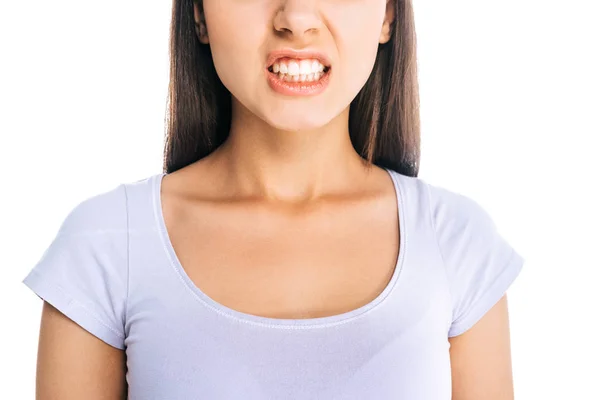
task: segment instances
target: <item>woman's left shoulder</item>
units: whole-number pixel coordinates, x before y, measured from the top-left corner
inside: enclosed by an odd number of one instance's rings
[[[420,180],[420,184],[427,193],[427,206],[433,231],[444,266],[453,300],[453,317],[449,332],[449,337],[457,336],[473,326],[505,293],[522,270],[525,259],[514,247],[510,240],[499,230],[496,222],[489,211],[473,198],[452,190]]]
[[[418,177],[407,176],[393,171],[393,174],[401,188],[405,201],[419,204],[424,212],[430,214],[432,220],[437,224],[454,223],[463,224],[468,222],[477,225],[479,229],[495,229],[495,224],[489,212],[474,198],[454,190],[435,184],[430,183],[428,180]]]

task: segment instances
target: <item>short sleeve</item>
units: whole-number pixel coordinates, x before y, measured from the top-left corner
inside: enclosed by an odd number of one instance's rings
[[[52,305],[80,326],[106,343],[119,349],[124,349],[124,324],[127,289],[127,222],[125,185],[121,185],[112,190],[84,200],[72,209],[61,225],[56,235],[37,263],[22,282],[41,298]]]
[[[473,199],[440,187],[429,185],[431,218],[447,277],[452,301],[452,320],[449,328],[448,337],[458,336],[472,327],[499,301],[522,270],[524,259],[498,231],[495,223],[489,214]]]

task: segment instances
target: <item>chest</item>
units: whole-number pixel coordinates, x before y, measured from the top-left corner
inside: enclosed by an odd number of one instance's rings
[[[450,400],[451,386],[451,374],[448,350],[442,335],[437,337],[433,330],[418,339],[411,333],[401,336],[389,337],[384,335],[380,341],[372,332],[361,339],[341,334],[288,332],[285,338],[263,331],[260,339],[253,339],[253,347],[232,345],[237,342],[246,342],[247,331],[242,329],[236,336],[216,337],[197,335],[191,347],[186,339],[171,340],[153,351],[139,351],[143,346],[134,347],[128,353],[128,365],[129,399],[140,399],[188,398],[261,400],[268,399],[298,399],[341,400],[370,399],[391,400],[400,399],[423,400]]]
[[[130,251],[140,256],[131,265],[129,308],[127,316],[127,375],[130,399],[187,398],[301,399],[377,399],[450,400],[451,380],[447,333],[450,312],[445,275],[431,252],[422,251],[423,239],[415,229],[406,228],[407,242],[398,236],[398,215],[353,219],[347,212],[344,218],[326,220],[321,213],[296,219],[271,219],[256,210],[247,220],[241,217],[247,213],[228,210],[231,220],[214,210],[193,216],[170,215],[169,239],[163,233],[132,236]],[[357,307],[361,288],[370,287],[372,297],[385,286],[394,268],[399,272],[388,291],[373,307],[323,321],[309,318],[337,314]],[[259,321],[245,314],[234,313],[232,309],[255,315],[277,318],[307,318],[307,324],[295,325],[289,321]],[[398,266],[399,239],[404,246]],[[205,293],[218,303],[209,301]]]
[[[179,204],[163,205],[164,220],[158,211],[158,230],[130,236],[130,281],[126,327],[127,376],[130,399],[189,398],[300,399],[374,399],[449,400],[451,396],[450,356],[447,335],[451,309],[445,274],[433,252],[427,251],[429,240],[418,227],[423,225],[416,219],[399,227],[397,205],[393,199],[370,209],[336,207],[284,216],[272,214],[258,208],[204,207],[192,210]],[[385,287],[386,292],[376,302],[351,314],[340,314],[366,303]],[[290,319],[305,318],[305,322],[253,318],[248,314]],[[398,271],[390,286],[386,286],[394,270]],[[336,314],[340,315],[322,319],[308,319]]]
[[[289,213],[283,214],[260,208],[200,208],[182,213],[183,207],[177,208],[180,214],[166,212],[165,220],[170,240],[179,261],[185,272],[199,289],[212,299],[226,307],[245,313],[273,318],[314,318],[339,314],[353,310],[371,302],[384,290],[392,278],[398,259],[401,238],[395,201],[392,197],[389,203],[372,212],[367,207],[324,207],[294,215]]]
[[[386,301],[367,313],[338,321],[334,324],[315,324],[304,329],[290,329],[286,327],[260,325],[224,316],[189,297],[189,301],[172,300],[177,296],[160,297],[155,307],[148,309],[149,300],[134,294],[132,301],[135,310],[129,316],[133,320],[127,346],[128,378],[131,399],[188,398],[300,399],[375,399],[450,400],[451,378],[447,334],[445,327],[446,312],[440,291],[433,286],[424,287],[416,276],[405,275]],[[176,282],[167,279],[164,285],[177,287]],[[410,289],[416,284],[420,291]]]

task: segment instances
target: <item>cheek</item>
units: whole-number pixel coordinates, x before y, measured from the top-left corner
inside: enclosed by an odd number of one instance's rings
[[[342,86],[341,90],[347,95],[356,95],[368,80],[376,60],[385,12],[385,1],[379,0],[355,0],[353,4],[348,4],[343,7],[332,7],[327,10],[331,21],[335,21],[331,26],[331,31],[338,55],[338,71]]]
[[[370,35],[364,31],[360,36],[353,31],[347,32],[345,36],[348,40],[344,41],[338,48],[340,55],[338,70],[342,88],[353,97],[357,95],[360,90],[368,80],[374,66],[379,46],[378,40],[380,31]]]
[[[230,5],[227,10],[219,8],[206,10],[207,16],[210,20],[209,33],[209,43],[215,68],[219,77],[227,89],[234,95],[243,95],[243,92],[250,90],[253,83],[257,82],[259,76],[262,77],[264,60],[258,55],[264,54],[265,50],[261,47],[265,41],[264,23],[258,22],[264,19],[264,15],[256,10],[237,9]],[[249,24],[249,20],[254,22]]]
[[[258,80],[256,54],[248,51],[251,46],[245,46],[234,40],[233,36],[228,36],[228,38],[219,42],[211,43],[211,50],[216,71],[224,86],[236,97],[251,89],[251,85]]]
[[[216,40],[211,40],[210,45],[214,64],[217,72],[223,83],[227,86],[236,81],[243,77],[249,71],[247,47],[235,40],[235,37],[221,33]]]

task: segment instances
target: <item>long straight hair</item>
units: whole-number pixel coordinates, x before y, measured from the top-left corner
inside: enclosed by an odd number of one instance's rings
[[[418,175],[420,160],[420,125],[416,51],[416,36],[412,0],[395,0],[396,17],[392,25],[392,36],[387,43],[379,45],[377,57],[371,75],[350,106],[349,129],[351,141],[355,150],[367,162],[413,177]],[[222,83],[214,67],[210,46],[201,43],[196,34],[193,8],[194,0],[173,0],[170,39],[170,77],[168,94],[163,171],[169,174],[208,155],[226,140],[231,126],[231,94]]]

